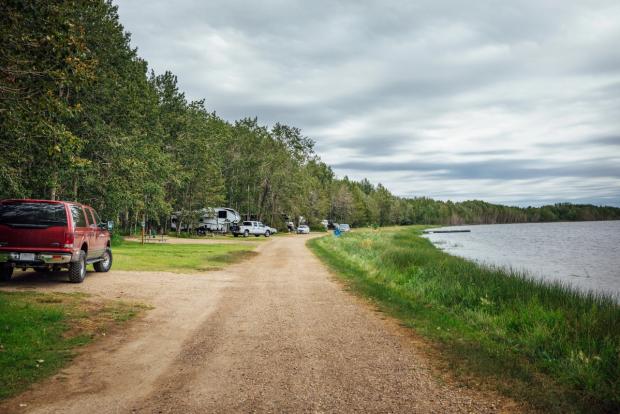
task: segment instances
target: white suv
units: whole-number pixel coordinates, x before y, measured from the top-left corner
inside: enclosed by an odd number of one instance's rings
[[[261,222],[255,221],[245,221],[240,225],[232,226],[231,230],[235,238],[239,236],[239,235],[243,235],[243,237],[247,237],[251,235],[258,237],[262,235],[268,237],[272,234],[276,233],[276,230],[270,227],[265,225]]]

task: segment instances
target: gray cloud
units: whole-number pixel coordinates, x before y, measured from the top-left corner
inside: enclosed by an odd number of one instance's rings
[[[617,135],[613,136],[609,136],[599,137],[592,140],[591,142],[595,144],[605,145],[612,146],[620,146],[620,135]]]
[[[359,155],[373,154],[379,156],[388,156],[400,150],[408,142],[413,141],[413,138],[404,136],[399,134],[384,134],[379,136],[355,137],[350,139],[337,141],[332,143],[324,142],[319,143],[316,147],[317,151],[326,153],[333,151],[338,152],[343,149],[348,149],[352,150]]]
[[[585,199],[620,205],[620,188],[618,139],[620,132],[620,4],[615,0],[577,1],[570,2],[526,0],[499,3],[489,0],[476,2],[387,0],[381,3],[319,0],[314,2],[267,0],[259,3],[238,0],[201,2],[152,0],[146,7],[138,2],[118,2],[120,18],[140,53],[158,73],[169,69],[179,76],[180,86],[193,99],[205,98],[209,107],[228,120],[257,115],[263,123],[282,122],[299,127],[317,142],[317,151],[341,176],[366,177],[404,195],[419,194],[443,198],[484,198],[492,201],[521,204]]]
[[[620,179],[620,163],[613,159],[604,158],[576,165],[566,164],[547,165],[541,166],[536,159],[491,159],[475,162],[454,162],[450,163],[417,161],[407,162],[380,162],[350,161],[333,165],[338,169],[377,172],[391,171],[404,172],[414,172],[433,173],[429,175],[436,178],[485,179],[507,180],[526,179],[537,179],[551,177],[568,177],[605,178]]]
[[[601,150],[609,150],[609,147],[620,147],[620,135],[610,135],[608,136],[600,136],[589,138],[585,138],[575,141],[567,141],[559,143],[555,142],[547,142],[539,143],[538,146],[546,149],[551,148],[555,149],[559,147],[568,150],[586,150],[593,147]],[[620,158],[620,151],[616,151],[616,155]]]

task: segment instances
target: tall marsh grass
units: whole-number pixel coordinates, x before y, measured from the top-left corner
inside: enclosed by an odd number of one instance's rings
[[[514,397],[528,400],[534,407],[552,412],[620,412],[620,306],[613,299],[601,295],[581,293],[561,284],[548,284],[517,272],[483,266],[443,253],[420,235],[420,228],[408,228],[403,230],[355,232],[340,238],[327,237],[310,241],[311,248],[362,293],[375,299],[417,332],[438,343],[449,363],[458,371],[473,374]]]

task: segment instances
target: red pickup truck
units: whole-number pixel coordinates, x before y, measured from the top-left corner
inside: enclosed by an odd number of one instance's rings
[[[72,202],[42,200],[18,199],[0,201],[0,280],[11,280],[14,268],[31,269],[45,273],[68,267],[69,281],[80,284],[85,278],[87,264],[93,264],[96,272],[108,272],[112,265],[112,254],[108,224],[101,221],[95,210],[88,206]]]

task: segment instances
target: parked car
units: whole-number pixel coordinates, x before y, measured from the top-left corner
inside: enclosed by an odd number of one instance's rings
[[[339,228],[341,232],[348,232],[352,230],[348,224],[339,224]]]
[[[253,235],[257,237],[261,235],[268,237],[272,234],[276,234],[277,230],[266,225],[261,222],[257,221],[245,221],[240,225],[234,225],[230,228],[235,238],[241,235],[244,237],[248,237],[249,235]]]
[[[299,225],[297,229],[297,234],[308,234],[310,233],[310,229],[309,226],[305,225]]]
[[[96,211],[89,206],[71,202],[22,199],[20,200],[0,200],[0,278],[6,281],[11,279],[15,267],[25,269],[30,268],[43,273],[60,270],[62,267],[68,269],[69,282],[80,283],[85,279],[87,264],[93,264],[96,272],[106,272],[110,270],[113,260],[110,237],[111,222],[105,223],[100,219]]]

